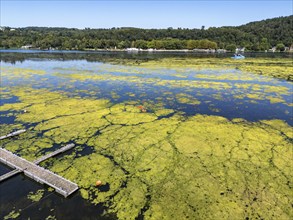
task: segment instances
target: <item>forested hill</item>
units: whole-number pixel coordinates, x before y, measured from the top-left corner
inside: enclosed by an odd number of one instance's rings
[[[234,27],[220,27],[218,28],[212,27],[205,30],[204,26],[200,29],[193,29],[181,28],[175,29],[171,28],[163,29],[118,28],[104,29],[94,29],[86,28],[82,30],[73,28],[58,28],[36,27],[16,28],[2,27],[0,33],[0,48],[19,48],[26,45],[36,48],[46,49],[50,48],[61,49],[108,49],[113,48],[122,49],[131,47],[135,47],[145,49],[151,48],[162,49],[193,49],[197,48],[204,49],[212,49],[221,48],[233,51],[237,47],[244,47],[248,50],[253,51],[263,51],[276,46],[281,51],[291,46],[293,42],[292,38],[293,34],[293,16],[287,16],[249,23],[245,25]]]
[[[238,27],[236,28],[240,30],[247,33],[251,33],[259,38],[259,39],[264,38],[270,39],[270,43],[274,45],[275,45],[280,42],[283,42],[286,46],[290,47],[293,42],[292,40],[293,34],[293,16],[288,16],[286,17],[282,17],[253,22]]]

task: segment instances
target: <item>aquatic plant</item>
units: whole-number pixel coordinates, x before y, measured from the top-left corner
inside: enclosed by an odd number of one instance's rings
[[[48,71],[10,67],[4,67],[1,76],[5,85],[1,89],[0,115],[9,118],[14,122],[0,125],[1,133],[7,134],[19,129],[27,128],[27,132],[9,139],[1,140],[1,146],[31,161],[65,144],[74,142],[77,148],[62,157],[49,159],[41,165],[77,183],[81,197],[95,204],[103,204],[107,213],[114,213],[120,219],[133,219],[144,216],[145,219],[191,219],[266,218],[291,219],[292,213],[290,205],[292,201],[292,173],[292,127],[280,119],[250,122],[241,118],[243,114],[236,114],[237,118],[229,120],[223,117],[199,114],[198,108],[207,109],[210,114],[225,115],[220,103],[231,104],[235,113],[242,107],[255,107],[261,113],[263,105],[288,116],[290,112],[292,90],[289,83],[262,75],[284,78],[292,74],[292,61],[288,59],[247,59],[240,61],[229,59],[179,59],[170,58],[143,62],[138,66],[132,61],[123,65],[100,64],[91,69],[81,68],[53,68]],[[29,193],[28,198],[36,201],[42,197],[43,192]],[[188,117],[184,107],[187,106],[192,110]],[[96,186],[97,180],[101,181],[102,185]]]
[[[19,98],[19,103],[7,103],[0,107],[0,111],[16,111],[15,120],[18,125],[24,124],[29,127],[29,131],[17,137],[12,141],[8,139],[1,141],[2,146],[27,158],[32,160],[54,144],[63,144],[74,141],[81,149],[92,149],[89,154],[80,155],[75,151],[66,156],[51,160],[47,165],[49,169],[79,184],[81,197],[95,204],[104,204],[107,208],[107,212],[116,214],[119,219],[134,219],[141,215],[146,219],[191,219],[266,218],[289,219],[292,215],[291,205],[292,173],[292,127],[281,120],[267,120],[252,122],[241,119],[229,120],[221,116],[196,115],[188,117],[177,111],[159,106],[150,109],[147,103],[142,104],[151,111],[141,112],[138,106],[141,102],[111,103],[107,100],[75,97],[65,93],[53,92],[46,89],[33,89],[28,87],[11,89],[10,92]],[[96,180],[101,180],[106,187],[96,187]],[[6,130],[12,129],[11,125],[4,125]],[[25,114],[21,109],[28,109]]]
[[[20,212],[21,210],[18,211],[12,210],[9,214],[4,217],[4,220],[13,219],[15,219],[19,217],[20,216]]]
[[[184,104],[197,105],[201,103],[201,102],[192,96],[187,94],[181,93],[177,93],[176,96],[177,103],[178,102],[182,104]]]
[[[291,81],[293,80],[293,69],[292,60],[289,58],[276,59],[264,58],[248,58],[244,60],[235,60],[228,58],[191,58],[185,59],[167,58],[162,59],[154,60],[140,63],[140,66],[145,68],[149,67],[152,68],[156,67],[161,68],[168,68],[177,69],[182,67],[191,69],[195,70],[210,69],[218,69],[222,70],[225,69],[229,70],[236,69],[240,70],[243,72],[247,72],[256,74],[269,76],[286,80]]]
[[[51,215],[47,216],[45,220],[54,220],[58,219],[54,216]]]
[[[44,191],[43,189],[39,189],[41,190],[37,190],[34,194],[34,192],[30,192],[27,197],[29,199],[34,202],[37,202],[43,197]]]

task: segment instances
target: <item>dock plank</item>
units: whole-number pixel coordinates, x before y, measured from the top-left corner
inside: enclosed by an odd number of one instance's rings
[[[13,170],[7,173],[0,176],[0,182],[1,182],[9,178],[10,178],[15,175],[21,173],[21,171],[16,169],[14,170]]]
[[[69,144],[57,150],[45,155],[38,159],[33,162],[33,163],[38,164],[50,158],[55,156],[68,150],[74,147],[75,145],[73,144]],[[14,176],[22,172],[23,171],[17,170],[13,170],[9,172],[0,176],[0,182],[1,182]]]
[[[73,193],[74,192],[78,189],[78,185],[44,168],[39,166],[32,162],[26,160],[20,157],[5,149],[1,148],[0,149],[0,162],[1,162],[19,171],[23,171],[25,175],[43,184],[47,184],[53,188],[59,193],[66,197]]]
[[[2,136],[1,135],[0,140],[15,136],[23,133],[27,131],[24,129],[20,130],[19,130],[11,133],[7,135]]]

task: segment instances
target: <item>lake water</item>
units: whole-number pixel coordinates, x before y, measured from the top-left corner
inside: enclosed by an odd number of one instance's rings
[[[162,54],[96,53],[77,52],[73,53],[47,52],[37,53],[33,51],[1,51],[1,83],[2,93],[0,113],[3,130],[10,131],[21,125],[29,130],[28,134],[3,141],[2,146],[24,157],[30,159],[70,142],[76,143],[78,150],[70,151],[41,165],[78,183],[82,190],[66,199],[22,175],[18,175],[0,184],[1,218],[14,211],[20,213],[20,219],[144,219],[172,218],[198,218],[211,219],[216,216],[223,218],[235,215],[250,218],[260,217],[269,218],[273,216],[269,209],[280,210],[280,205],[266,206],[267,211],[257,210],[267,202],[272,203],[277,195],[272,191],[277,189],[274,185],[266,192],[262,185],[269,184],[271,176],[284,175],[284,179],[275,179],[276,184],[281,181],[281,197],[282,211],[276,212],[277,217],[292,217],[286,206],[293,199],[288,194],[292,183],[285,183],[291,179],[287,171],[275,162],[269,166],[273,157],[263,158],[259,155],[270,153],[269,146],[277,145],[273,140],[269,142],[266,137],[276,135],[284,147],[282,158],[286,152],[290,152],[284,161],[293,159],[288,143],[293,141],[286,132],[292,128],[292,82],[284,80],[242,71],[229,61],[230,54],[199,54],[170,53]],[[243,165],[236,165],[241,160],[231,154],[233,143],[226,139],[221,140],[221,132],[243,136],[245,128],[253,130],[252,136],[235,139],[235,149],[239,152],[247,146],[253,145],[251,152],[247,154],[250,158],[256,156],[260,172],[276,172],[270,176],[263,176],[257,186],[248,187],[245,182],[255,181],[246,173],[245,168],[251,173],[257,172],[255,167],[250,166],[250,159]],[[289,54],[246,54],[253,61],[259,59],[288,59]],[[90,160],[97,160],[97,168],[87,171],[77,167],[88,162],[88,166],[94,166]],[[39,201],[30,200],[28,195],[36,193],[39,189],[45,189]],[[99,190],[93,186],[95,181],[101,176],[108,180]],[[204,153],[199,149],[207,143],[216,144],[214,150]],[[98,113],[102,115],[96,125],[85,118],[78,123],[76,117],[90,117],[96,120]],[[218,145],[231,147],[227,154],[218,155]],[[198,137],[193,135],[183,138],[186,132],[200,132],[205,130],[204,134]],[[196,176],[197,182],[190,182],[191,185],[197,185],[198,189],[190,188],[185,183]],[[202,206],[215,207],[215,215],[206,215],[208,209]],[[8,167],[0,164],[0,175],[10,171]],[[156,128],[158,134],[166,128],[166,138],[156,137]],[[204,60],[203,65],[188,63],[195,59]],[[84,130],[88,128],[88,136],[82,132],[73,133],[74,128]],[[175,183],[171,179],[168,186],[167,178],[174,176],[179,178]],[[179,209],[169,204],[173,199],[178,202]],[[215,65],[218,59],[220,63],[229,62],[221,68]],[[253,147],[257,142],[262,148],[257,152]],[[243,191],[237,191],[237,184],[243,184]],[[40,140],[43,147],[35,146],[35,140]],[[80,171],[89,174],[82,180]],[[200,148],[195,151],[190,149],[191,144]],[[258,198],[258,203],[251,205],[254,198]],[[24,108],[29,110],[27,116],[22,112]],[[225,200],[219,201],[217,194],[221,198],[225,195]],[[16,145],[24,143],[27,149]],[[168,217],[165,205],[172,215]],[[227,174],[232,170],[236,170],[234,175]],[[267,123],[274,123],[271,127],[265,127]],[[51,108],[53,117],[47,115]],[[227,170],[221,166],[234,167]],[[275,123],[284,123],[278,127]],[[154,166],[145,166],[153,162]],[[23,103],[23,108],[16,104]],[[73,178],[75,172],[80,174]],[[81,112],[75,109],[84,108]],[[181,164],[176,167],[170,164]],[[206,135],[206,139],[198,140]],[[228,208],[223,211],[226,203]],[[162,169],[158,167],[165,163]],[[210,181],[215,185],[208,185]],[[162,186],[162,193],[158,192]],[[269,196],[274,197],[271,202]]]

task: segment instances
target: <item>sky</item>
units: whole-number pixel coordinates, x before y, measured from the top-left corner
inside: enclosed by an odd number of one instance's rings
[[[198,28],[205,27],[238,26],[249,22],[262,20],[275,17],[292,15],[293,5],[292,0],[228,0],[224,1],[220,0],[194,0],[184,1],[176,0],[170,1],[166,0],[158,1],[153,0],[141,1],[125,1],[121,0],[111,1],[92,0],[88,1],[74,0],[73,1],[67,0],[52,1],[40,0],[1,0],[1,17],[0,26],[19,27],[35,26],[48,27],[91,28],[133,27],[146,28]]]

